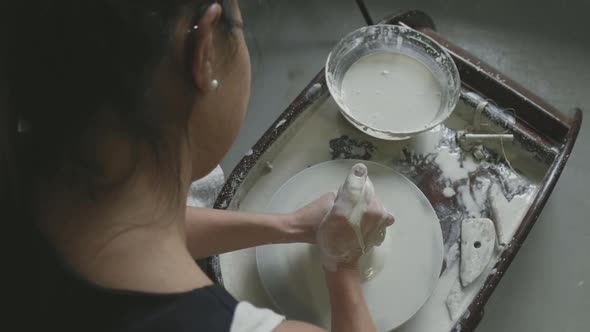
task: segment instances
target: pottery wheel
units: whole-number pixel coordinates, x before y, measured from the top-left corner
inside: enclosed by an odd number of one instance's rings
[[[392,169],[372,162],[349,160],[337,160],[316,165],[299,173],[286,182],[274,195],[269,206],[269,213],[287,213],[300,208],[326,192],[334,191],[341,186],[352,166],[359,162],[366,164],[377,195],[385,207],[395,215],[396,223],[388,229],[384,243],[361,260],[361,269],[366,275],[362,283],[363,293],[378,331],[386,331],[396,328],[412,317],[428,299],[436,287],[443,261],[443,240],[439,221],[432,206],[420,190],[409,180]],[[263,286],[274,303],[290,319],[303,320],[328,329],[330,324],[330,311],[328,294],[321,265],[318,258],[318,248],[314,245],[297,243],[260,246],[256,251],[258,270]]]

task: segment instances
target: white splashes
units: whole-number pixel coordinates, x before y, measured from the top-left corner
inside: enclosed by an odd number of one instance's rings
[[[465,160],[462,163],[463,168],[459,159],[459,154],[450,152],[449,148],[442,148],[435,159],[435,163],[438,165],[442,172],[441,176],[453,182],[462,179],[467,178],[469,174],[477,169],[477,165],[470,156],[467,156]]]
[[[446,264],[448,269],[456,262],[459,257],[460,250],[459,249],[459,243],[455,242],[449,249],[445,257]]]
[[[315,95],[315,94],[321,90],[322,86],[323,85],[319,83],[315,83],[308,91],[305,96],[306,98],[310,98]]]
[[[454,197],[456,194],[455,190],[454,189],[450,187],[445,187],[443,191],[443,195],[448,198]]]
[[[463,185],[458,188],[459,201],[465,209],[467,213],[469,218],[477,218],[481,217],[481,214],[483,209],[475,200],[471,194],[470,190],[468,185]]]
[[[495,217],[496,231],[498,235],[499,242],[504,244],[509,243],[527,211],[533,196],[528,194],[526,195],[513,197],[511,201],[507,200],[498,184],[494,184],[491,188],[490,193],[490,198]]]
[[[471,185],[475,189],[472,192],[472,196],[477,205],[483,209],[488,198],[488,193],[489,189],[492,184],[491,180],[486,177],[477,177]]]
[[[276,124],[275,129],[277,129],[286,123],[286,120],[284,119],[280,121],[279,121],[277,125]]]

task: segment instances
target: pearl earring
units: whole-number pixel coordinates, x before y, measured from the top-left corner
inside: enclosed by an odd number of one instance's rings
[[[197,30],[198,29],[198,25],[195,25],[191,28],[187,29],[187,33],[192,33],[192,32]]]
[[[211,86],[214,90],[218,88],[219,86],[219,81],[215,79],[211,81]]]

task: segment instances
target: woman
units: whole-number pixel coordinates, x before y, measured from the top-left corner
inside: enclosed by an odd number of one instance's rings
[[[48,330],[119,331],[319,331],[310,324],[288,320],[268,310],[237,301],[208,278],[195,263],[196,259],[233,250],[269,243],[321,240],[326,266],[326,282],[331,298],[334,331],[370,331],[374,328],[361,293],[356,263],[361,250],[348,222],[351,203],[360,201],[368,206],[362,220],[362,236],[369,241],[394,221],[375,199],[364,166],[355,168],[337,198],[330,193],[290,215],[262,215],[185,207],[189,184],[211,172],[227,152],[241,125],[248,101],[250,85],[250,65],[237,1],[183,0],[150,0],[40,1],[28,1],[13,13],[15,28],[5,57],[9,91],[7,116],[17,129],[14,159],[20,211],[26,211],[43,239],[39,292],[40,322]]]

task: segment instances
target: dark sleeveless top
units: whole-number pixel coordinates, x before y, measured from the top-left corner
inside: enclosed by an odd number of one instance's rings
[[[142,331],[194,332],[199,331],[215,332],[229,331],[237,302],[232,296],[219,285],[209,286],[182,293],[160,294],[103,288],[84,279],[69,267],[49,248],[39,254],[39,280],[37,293],[39,314],[35,325],[41,326],[43,331]]]

